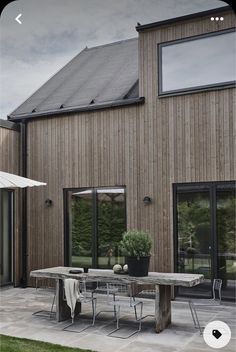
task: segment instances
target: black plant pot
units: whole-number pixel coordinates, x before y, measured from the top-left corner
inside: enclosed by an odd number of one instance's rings
[[[149,266],[150,256],[146,256],[144,257],[139,257],[141,258],[133,257],[127,257],[126,259],[128,266],[129,275],[137,277],[148,276],[148,272]]]

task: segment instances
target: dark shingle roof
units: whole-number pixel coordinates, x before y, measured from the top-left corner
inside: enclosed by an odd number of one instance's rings
[[[20,118],[42,114],[46,116],[46,112],[55,112],[59,110],[77,108],[125,100],[124,103],[129,99],[138,98],[138,39],[135,38],[97,47],[90,48],[86,48],[82,51],[23,103],[8,116],[13,119]]]

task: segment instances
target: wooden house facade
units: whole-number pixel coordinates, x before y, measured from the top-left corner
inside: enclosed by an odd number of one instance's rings
[[[24,205],[27,209],[27,221],[23,237],[26,259],[23,270],[27,270],[27,285],[33,284],[29,278],[30,270],[63,265],[107,267],[122,259],[116,243],[123,230],[134,228],[150,232],[153,242],[150,270],[164,272],[197,272],[206,274],[206,283],[196,292],[203,297],[209,295],[211,279],[221,276],[224,281],[223,297],[232,299],[235,291],[235,221],[233,214],[235,203],[236,157],[236,134],[235,89],[232,67],[232,80],[228,79],[214,82],[192,85],[187,76],[180,85],[188,64],[187,58],[180,75],[181,66],[177,66],[176,87],[169,82],[164,60],[168,60],[168,67],[172,68],[173,60],[178,62],[178,45],[182,45],[181,52],[196,44],[201,48],[201,39],[208,40],[234,34],[235,16],[231,9],[225,8],[136,27],[139,37],[123,45],[136,46],[137,62],[137,74],[131,63],[127,62],[127,70],[132,71],[129,83],[123,93],[117,93],[116,99],[96,100],[96,95],[89,103],[81,101],[77,108],[73,108],[74,101],[67,105],[63,100],[54,107],[54,102],[46,97],[55,94],[58,99],[64,94],[56,87],[50,88],[47,84],[41,88],[41,96],[32,97],[16,111],[8,118],[21,126],[25,148],[25,176],[48,183],[46,187],[27,190]],[[19,173],[19,159],[13,160],[19,150],[19,132],[7,131],[8,136],[4,137],[5,130],[0,130],[1,142],[11,151],[13,167],[5,164],[4,157],[0,164],[2,169]],[[212,21],[211,16],[223,16],[224,20]],[[14,284],[19,284],[21,275],[16,274]],[[223,232],[222,227],[230,217],[229,225]],[[79,60],[84,60],[83,55],[90,55],[89,50],[81,54]],[[192,295],[192,290],[179,293]],[[108,93],[113,92],[114,79]],[[10,141],[10,133],[18,134]],[[93,56],[99,57],[100,53],[94,51]],[[66,67],[67,72],[73,68]]]

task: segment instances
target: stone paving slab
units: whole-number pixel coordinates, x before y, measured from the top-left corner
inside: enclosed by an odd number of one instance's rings
[[[32,316],[32,313],[41,309],[50,310],[53,295],[51,291],[36,290],[32,288],[23,289],[19,288],[1,289],[0,294],[0,333],[7,335],[38,340],[48,342],[59,344],[71,347],[78,347],[100,352],[191,352],[209,352],[214,350],[205,344],[203,338],[194,327],[187,302],[183,301],[176,301],[172,302],[172,324],[159,335],[155,332],[153,319],[149,317],[143,321],[143,328],[141,332],[128,339],[121,339],[109,337],[106,334],[113,329],[112,314],[108,313],[101,313],[98,318],[95,326],[81,333],[74,333],[62,331],[63,328],[68,322],[57,323],[55,320],[51,319]],[[235,305],[228,304],[217,307],[207,307],[198,312],[199,318],[203,326],[211,320],[221,320],[225,322],[230,326],[232,334],[232,338],[229,344],[220,351],[234,352],[236,343],[236,314]],[[120,333],[127,333],[131,329],[136,328],[133,315],[126,311],[122,314],[121,326],[125,326]],[[144,299],[144,315],[153,313],[154,306],[152,300]],[[89,308],[83,309],[83,324],[87,323],[90,316]],[[98,310],[108,308],[99,301]],[[128,330],[124,324],[130,324]]]

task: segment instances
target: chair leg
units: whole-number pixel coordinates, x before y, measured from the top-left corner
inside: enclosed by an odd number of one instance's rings
[[[55,302],[56,293],[54,293],[53,299],[50,311],[44,310],[40,310],[33,313],[31,314],[38,317],[41,317],[50,318],[50,319],[55,316],[56,313],[53,310],[53,309]]]
[[[99,311],[96,315],[96,317],[102,313],[114,313],[114,317],[116,320],[116,308],[114,304],[113,310],[103,310]],[[115,294],[113,294],[113,301],[115,301]]]
[[[135,320],[139,321],[139,327],[138,331],[141,331],[142,321],[145,317],[146,317],[148,316],[142,317],[143,307],[143,302],[140,302],[140,306],[141,304],[140,309],[140,318]]]
[[[84,331],[89,328],[94,326],[96,317],[96,298],[93,298],[92,301],[92,324],[89,325],[79,330],[71,329],[67,329],[70,328],[73,324],[74,326],[74,318],[72,318],[72,322],[63,328],[62,330],[65,331],[71,332],[80,333]]]
[[[155,317],[155,315],[153,314],[148,314],[144,316],[143,315],[142,320],[143,320],[148,317],[156,318]],[[136,306],[135,308],[135,317],[137,321],[138,319],[137,320]],[[134,297],[134,301],[135,303],[135,299]]]
[[[53,301],[51,307],[51,312],[50,310],[51,315],[54,314],[56,313],[54,312],[53,311],[53,310],[55,302],[56,297],[56,293],[54,293]]]
[[[143,306],[143,302],[140,302],[140,318],[137,317],[137,313],[136,306],[134,306],[134,309],[136,321],[138,321],[139,322],[138,329],[133,332],[127,336],[123,337],[123,336],[116,335],[112,335],[119,330],[120,330],[119,322],[120,316],[120,306],[118,306],[118,312],[116,314],[116,320],[117,324],[116,329],[115,329],[108,334],[107,336],[112,337],[124,339],[130,338],[132,336],[141,331],[142,323],[142,316]]]
[[[109,333],[108,334],[107,336],[110,336],[121,328],[119,328],[120,310],[120,306],[118,306],[118,310],[117,311],[114,305],[114,308],[116,312],[116,328]],[[116,337],[118,336],[114,336],[112,337]]]
[[[92,300],[92,311],[93,317],[92,322],[92,326],[94,326],[96,317],[96,298]]]
[[[201,336],[202,334],[202,330],[198,317],[196,309],[193,302],[189,301],[190,312],[191,312],[192,317],[194,325],[195,328],[199,329],[200,333]]]

